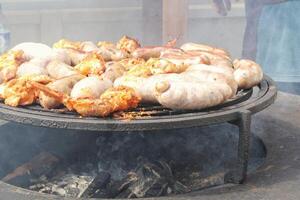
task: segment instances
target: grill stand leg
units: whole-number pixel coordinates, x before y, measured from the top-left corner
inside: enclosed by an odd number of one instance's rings
[[[251,130],[250,132],[251,120],[251,112],[247,110],[240,112],[240,117],[237,121],[231,122],[233,124],[238,126],[239,130],[238,154],[238,159],[236,168],[232,171],[228,172],[225,176],[225,180],[224,178],[225,183],[230,183],[239,184],[243,183],[246,179],[247,175],[247,170],[249,155],[249,144],[250,136]]]

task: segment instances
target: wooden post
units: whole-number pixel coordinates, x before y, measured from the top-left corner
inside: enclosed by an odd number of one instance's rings
[[[161,45],[162,43],[162,1],[164,0],[143,0],[143,44],[146,45]]]
[[[162,0],[163,2],[163,42],[165,43],[168,41],[176,38],[179,45],[186,41],[187,34],[186,36],[187,31],[188,17],[188,0]]]

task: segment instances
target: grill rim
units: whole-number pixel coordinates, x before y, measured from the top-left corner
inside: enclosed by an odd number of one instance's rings
[[[233,121],[239,118],[241,113],[248,110],[253,114],[258,112],[264,109],[270,105],[275,101],[277,94],[277,90],[274,81],[265,74],[262,81],[258,87],[259,89],[257,97],[248,99],[239,103],[218,110],[206,112],[201,111],[167,116],[152,117],[148,119],[128,120],[130,121],[108,118],[109,119],[97,118],[73,118],[44,115],[42,111],[32,112],[22,109],[10,107],[1,103],[0,106],[0,118],[7,121],[11,121],[24,124],[42,127],[54,128],[71,129],[76,130],[97,131],[100,133],[110,132],[137,131],[145,131],[156,130],[173,129],[194,127],[214,124]]]

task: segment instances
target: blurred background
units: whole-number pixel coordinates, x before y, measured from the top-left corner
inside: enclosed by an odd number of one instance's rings
[[[74,40],[89,40],[94,41],[107,40],[116,41],[123,35],[128,35],[137,39],[146,45],[162,44],[162,35],[161,0],[58,0],[0,0],[5,18],[5,27],[11,31],[11,38],[10,47],[25,41],[38,42],[42,42],[50,45],[54,42],[62,38],[66,38]],[[185,41],[199,42],[219,46],[227,49],[231,52],[233,57],[241,57],[243,37],[246,22],[245,18],[244,3],[242,0],[232,2],[232,9],[226,17],[219,15],[214,8],[211,0],[188,0],[187,20]],[[174,15],[179,14],[174,9]]]

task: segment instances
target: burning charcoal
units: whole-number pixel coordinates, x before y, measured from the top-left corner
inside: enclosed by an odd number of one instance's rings
[[[163,161],[158,161],[160,162],[155,162],[151,163],[149,162],[142,164],[136,168],[137,169],[133,172],[128,173],[127,177],[122,180],[120,185],[118,189],[119,193],[116,197],[119,198],[133,198],[150,197],[154,197],[166,195],[172,193],[182,193],[187,191],[187,188],[173,177],[172,171],[170,167],[167,163]]]
[[[58,158],[51,154],[46,152],[43,152],[34,157],[28,162],[18,167],[12,172],[6,175],[2,180],[3,181],[12,184],[20,186],[24,186],[30,184],[30,179],[33,177],[38,177],[42,175],[45,175],[49,173],[54,169],[57,164],[59,160]]]
[[[97,175],[86,189],[79,197],[83,197],[86,198],[90,197],[99,198],[101,197],[101,193],[102,191],[106,186],[109,183],[110,179],[110,174],[108,173],[102,172],[98,174]]]

